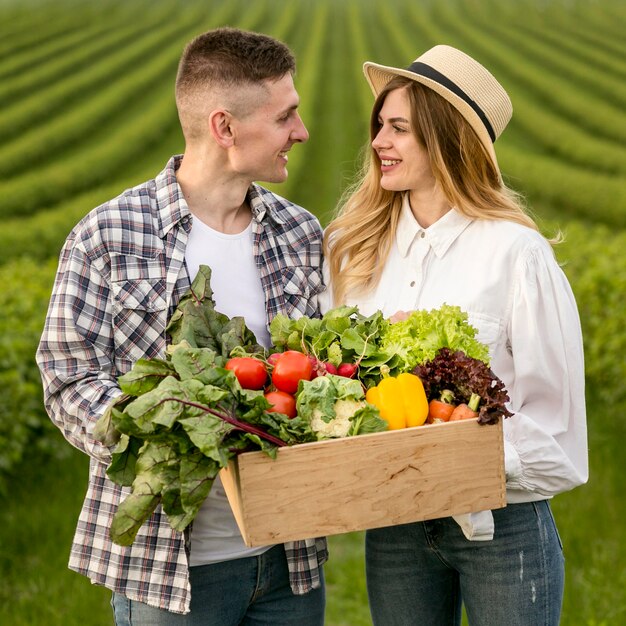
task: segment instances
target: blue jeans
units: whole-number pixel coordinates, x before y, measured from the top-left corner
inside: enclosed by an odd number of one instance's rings
[[[367,587],[374,626],[459,626],[461,622],[461,608],[464,603],[470,625],[482,626],[559,626],[564,584],[564,560],[562,547],[548,501],[544,500],[531,503],[515,504],[493,511],[495,528],[493,541],[468,541],[452,517],[373,530],[366,532],[366,561]]]
[[[325,594],[323,579],[321,588],[315,589],[304,595],[294,595],[290,589],[287,564],[284,548],[281,543],[260,555],[214,564],[190,568],[191,598],[190,614],[182,615],[155,608],[114,593],[112,603],[116,626],[322,626],[324,622]]]

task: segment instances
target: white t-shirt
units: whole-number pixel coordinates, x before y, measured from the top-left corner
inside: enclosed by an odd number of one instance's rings
[[[260,275],[253,256],[252,221],[243,232],[236,234],[225,234],[214,230],[194,216],[185,254],[185,258],[190,278],[193,282],[201,264],[211,267],[211,285],[216,310],[230,317],[239,316],[244,317],[247,327],[255,333],[258,343],[267,347],[271,344],[266,322],[265,298],[260,279]],[[218,477],[194,521],[191,534],[190,566],[196,566],[260,554],[270,547],[247,548],[244,543],[221,483]]]
[[[192,228],[189,234],[185,257],[190,280],[195,278],[200,265],[208,265],[211,269],[211,286],[216,310],[230,317],[243,316],[247,326],[254,333],[259,344],[269,347],[271,341],[266,321],[265,297],[260,278],[260,274],[253,255],[253,246],[252,221],[242,233],[232,235],[216,231],[194,216]]]

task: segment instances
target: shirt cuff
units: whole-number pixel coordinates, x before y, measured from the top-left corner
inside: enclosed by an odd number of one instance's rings
[[[505,439],[504,442],[504,451],[505,473],[507,483],[517,483],[521,477],[522,473],[522,466],[519,454],[517,452],[513,444]]]
[[[461,528],[463,533],[468,540],[473,541],[489,541],[493,539],[494,531],[494,522],[492,512],[488,510],[486,511],[476,512],[468,514],[461,514],[452,516],[454,520]]]

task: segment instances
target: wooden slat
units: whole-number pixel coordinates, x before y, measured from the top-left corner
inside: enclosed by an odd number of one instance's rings
[[[256,546],[320,536],[337,534],[506,506],[503,454],[502,425],[480,426],[475,419],[462,422],[421,427],[299,445],[280,449],[274,461],[261,452],[243,453],[222,472],[222,481],[246,544]]]

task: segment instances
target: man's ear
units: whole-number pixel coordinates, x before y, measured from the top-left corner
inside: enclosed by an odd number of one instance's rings
[[[232,128],[233,117],[228,111],[221,109],[215,109],[209,116],[208,122],[210,135],[213,137],[217,144],[224,148],[230,148],[234,143],[234,134]]]

